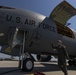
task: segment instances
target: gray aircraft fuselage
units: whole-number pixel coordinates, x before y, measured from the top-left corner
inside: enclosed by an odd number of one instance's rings
[[[76,56],[76,31],[72,29],[69,28],[69,31],[70,29],[72,35],[74,36],[72,37],[70,37],[61,33],[58,32],[56,23],[55,22],[52,18],[49,18],[40,14],[30,11],[26,10],[19,9],[13,8],[0,8],[0,45],[8,44],[8,35],[10,31],[10,28],[16,27],[20,29],[18,30],[22,30],[26,32],[27,30],[26,40],[25,40],[26,42],[25,47],[25,51],[30,53],[41,54],[58,54],[52,49],[51,45],[52,43],[56,44],[56,41],[60,39],[61,41],[62,39],[63,43],[66,47],[66,49],[69,55],[74,56]]]

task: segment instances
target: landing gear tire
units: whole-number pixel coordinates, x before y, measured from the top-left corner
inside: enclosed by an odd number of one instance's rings
[[[72,66],[74,64],[72,62],[74,61],[70,60],[68,62],[69,66]]]
[[[22,71],[24,71],[29,72],[33,70],[34,66],[34,61],[30,58],[26,58],[28,59],[23,60],[23,64]]]
[[[76,59],[73,60],[73,65],[76,66]]]

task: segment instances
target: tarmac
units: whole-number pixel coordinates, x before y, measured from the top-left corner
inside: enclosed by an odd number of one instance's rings
[[[64,75],[60,68],[58,67],[57,62],[34,62],[34,68],[32,72],[25,72],[21,71],[18,67],[18,61],[0,61],[0,75],[34,75],[34,72],[37,71],[45,74],[46,75]],[[67,64],[68,71],[68,75],[76,75],[76,66],[68,66]]]

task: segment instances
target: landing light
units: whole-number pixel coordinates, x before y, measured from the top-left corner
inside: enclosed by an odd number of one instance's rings
[[[0,33],[0,36],[4,36],[4,33]]]

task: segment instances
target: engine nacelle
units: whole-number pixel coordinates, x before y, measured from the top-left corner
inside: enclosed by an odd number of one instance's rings
[[[38,61],[45,62],[46,62],[51,60],[51,56],[49,55],[36,55]]]

